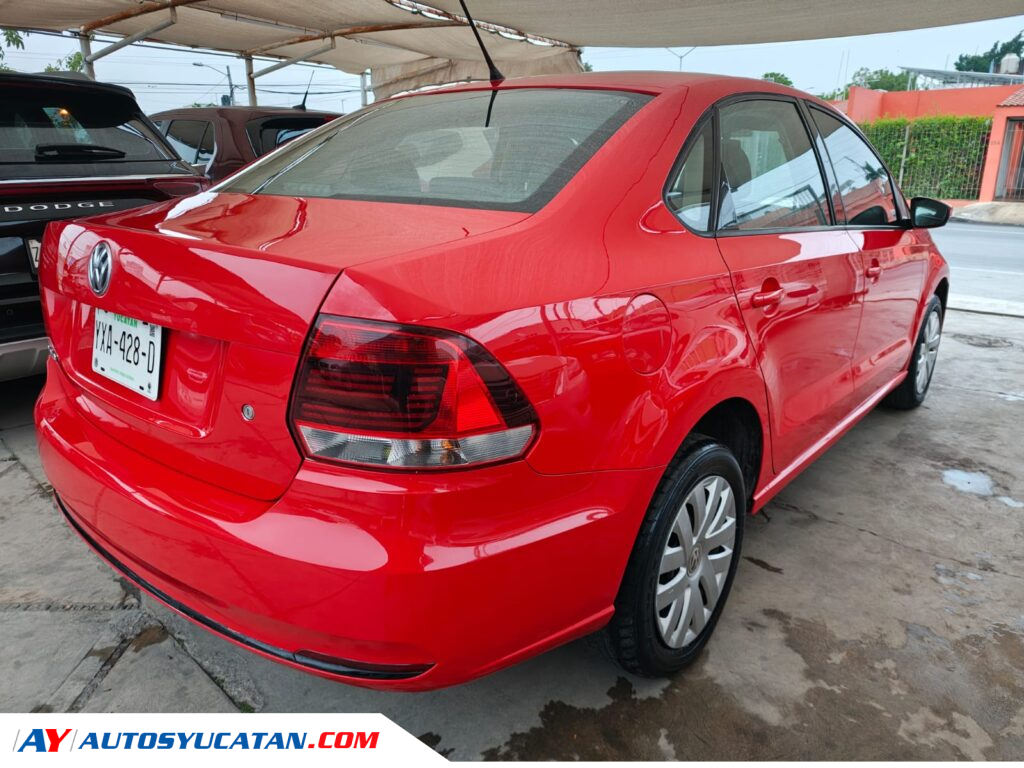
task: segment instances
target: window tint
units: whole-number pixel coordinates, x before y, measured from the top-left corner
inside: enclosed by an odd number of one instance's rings
[[[804,228],[830,224],[823,179],[807,133],[795,104],[787,101],[767,100],[751,100],[725,106],[720,111],[722,172],[728,189],[721,204],[720,229]]]
[[[212,130],[209,145],[206,144],[204,138],[209,124],[205,121],[189,120],[172,120],[166,135],[167,140],[178,153],[186,162],[194,164],[206,162],[212,152]],[[205,157],[201,156],[201,152],[205,153]]]
[[[206,164],[212,159],[215,151],[215,130],[212,123],[206,123],[206,127],[199,145],[196,162],[198,164]]]
[[[46,164],[54,168],[67,163],[121,164],[169,159],[169,155],[149,125],[144,122],[136,104],[127,97],[91,92],[50,92],[40,88],[38,93],[12,87],[0,102],[0,165]]]
[[[870,147],[851,129],[840,120],[820,110],[811,108],[811,114],[824,140],[839,186],[847,223],[860,225],[895,224],[899,219],[899,213],[896,207],[892,182],[881,162]],[[841,218],[837,209],[837,217]]]
[[[249,121],[246,126],[246,131],[255,154],[259,156],[269,152],[285,143],[329,122],[333,118],[322,116],[310,116],[308,117],[282,117],[257,119]]]
[[[374,200],[534,212],[551,199],[576,173],[603,143],[651,97],[612,91],[537,88],[419,95],[388,101],[336,121],[291,143],[271,161],[255,166],[233,178],[226,191],[294,196]]]
[[[676,177],[669,187],[666,196],[667,204],[688,227],[699,231],[707,231],[710,226],[710,219],[713,179],[713,153],[712,124],[707,120],[696,136]]]

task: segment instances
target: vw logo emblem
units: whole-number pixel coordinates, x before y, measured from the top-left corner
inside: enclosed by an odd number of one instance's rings
[[[109,245],[105,242],[101,241],[93,248],[88,265],[88,279],[90,287],[97,296],[105,294],[109,286],[112,268],[112,255]]]

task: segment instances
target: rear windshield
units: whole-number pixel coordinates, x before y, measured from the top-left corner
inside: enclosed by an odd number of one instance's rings
[[[245,127],[254,152],[258,156],[265,154],[288,142],[330,121],[333,117],[325,116],[293,117],[288,116],[250,120]]]
[[[549,201],[623,123],[651,98],[644,95],[614,91],[559,89],[510,89],[422,95],[389,101],[351,115],[297,141],[272,158],[233,178],[222,190],[232,192],[396,202],[534,212]]]
[[[131,165],[176,159],[157,136],[131,99],[92,92],[62,92],[48,89],[35,92],[11,89],[0,102],[0,166],[50,165],[56,170],[63,165],[114,165],[121,173],[130,172]],[[7,168],[1,175],[10,176],[13,169]]]

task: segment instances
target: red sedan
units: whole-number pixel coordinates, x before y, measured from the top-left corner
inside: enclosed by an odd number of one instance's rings
[[[670,674],[695,659],[715,627],[737,569],[745,516],[756,511],[879,402],[908,410],[924,400],[934,368],[948,289],[948,270],[925,228],[943,224],[950,209],[928,198],[905,202],[884,165],[853,124],[817,98],[772,83],[702,75],[637,73],[581,75],[466,85],[380,102],[296,139],[208,192],[134,211],[51,225],[42,249],[42,293],[52,349],[46,386],[35,408],[42,459],[64,517],[112,567],[186,617],[262,655],[345,682],[391,689],[428,689],[466,681],[604,627],[622,665],[642,675]]]

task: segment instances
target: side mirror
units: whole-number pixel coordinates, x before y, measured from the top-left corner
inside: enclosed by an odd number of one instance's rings
[[[924,197],[914,197],[911,201],[911,225],[916,228],[931,228],[940,227],[946,224],[952,211],[951,207],[941,201]]]

